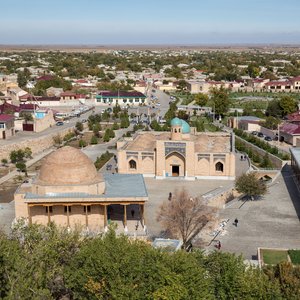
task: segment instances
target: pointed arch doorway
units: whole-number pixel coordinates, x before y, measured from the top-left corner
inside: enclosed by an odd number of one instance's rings
[[[185,160],[184,156],[183,156],[177,152],[172,152],[166,156],[165,162],[166,166],[166,172],[168,177],[184,177],[185,175]]]

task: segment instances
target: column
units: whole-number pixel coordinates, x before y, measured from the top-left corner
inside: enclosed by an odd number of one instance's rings
[[[48,225],[49,225],[51,220],[50,217],[50,207],[48,204],[47,208],[48,218]]]
[[[88,207],[89,206],[85,205],[85,218],[86,228],[88,228]]]
[[[107,226],[107,205],[103,205],[104,209],[104,229],[106,233],[108,229]]]
[[[30,206],[28,205],[27,204],[28,213],[28,217],[29,225],[33,224],[32,223],[32,219]]]
[[[67,226],[70,227],[69,214],[69,207],[70,206],[66,205],[67,211]]]
[[[127,232],[128,231],[127,224],[127,205],[123,205],[124,209],[124,231]]]
[[[141,222],[144,229],[144,233],[145,232],[147,231],[145,219],[144,212],[144,204],[142,204],[140,205],[141,215]]]

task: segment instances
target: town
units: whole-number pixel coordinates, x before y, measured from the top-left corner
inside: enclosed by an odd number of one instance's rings
[[[300,105],[300,50],[296,47],[245,47],[214,48],[186,47],[140,49],[136,47],[103,49],[98,47],[82,49],[13,48],[0,51],[0,228],[4,236],[13,234],[23,240],[26,228],[38,228],[46,237],[52,229],[62,242],[66,233],[72,240],[72,247],[80,247],[81,239],[76,236],[76,232],[85,239],[103,237],[94,251],[104,251],[106,243],[110,243],[110,250],[133,241],[176,255],[182,250],[191,256],[199,250],[209,256],[231,253],[243,257],[239,265],[261,269],[277,266],[296,268],[300,263],[299,217],[300,213]],[[74,277],[68,284],[84,284],[78,294],[79,299],[88,290],[91,298],[101,294],[104,282],[87,281]],[[299,277],[290,271],[295,278],[294,292],[299,291]],[[77,262],[93,255],[87,248]],[[292,291],[283,290],[283,299],[292,299]],[[266,274],[255,273],[262,280],[267,283]],[[273,295],[265,299],[277,299],[276,290]],[[209,299],[198,295],[190,299]],[[263,298],[260,294],[253,299]]]

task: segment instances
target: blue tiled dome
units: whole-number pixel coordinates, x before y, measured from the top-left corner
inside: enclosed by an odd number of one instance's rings
[[[186,121],[182,120],[182,132],[183,134],[188,133],[190,133],[190,127],[188,123]]]
[[[182,124],[182,120],[176,117],[172,119],[171,122],[171,126],[181,126]]]
[[[190,128],[189,124],[185,121],[176,117],[171,120],[171,126],[181,126],[182,130],[182,132],[183,134],[190,133]]]

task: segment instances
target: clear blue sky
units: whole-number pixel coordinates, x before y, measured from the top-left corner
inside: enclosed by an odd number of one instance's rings
[[[0,0],[0,44],[186,44],[231,43],[300,43],[300,0],[203,0],[154,0],[150,1],[140,0],[14,0],[5,1]]]

